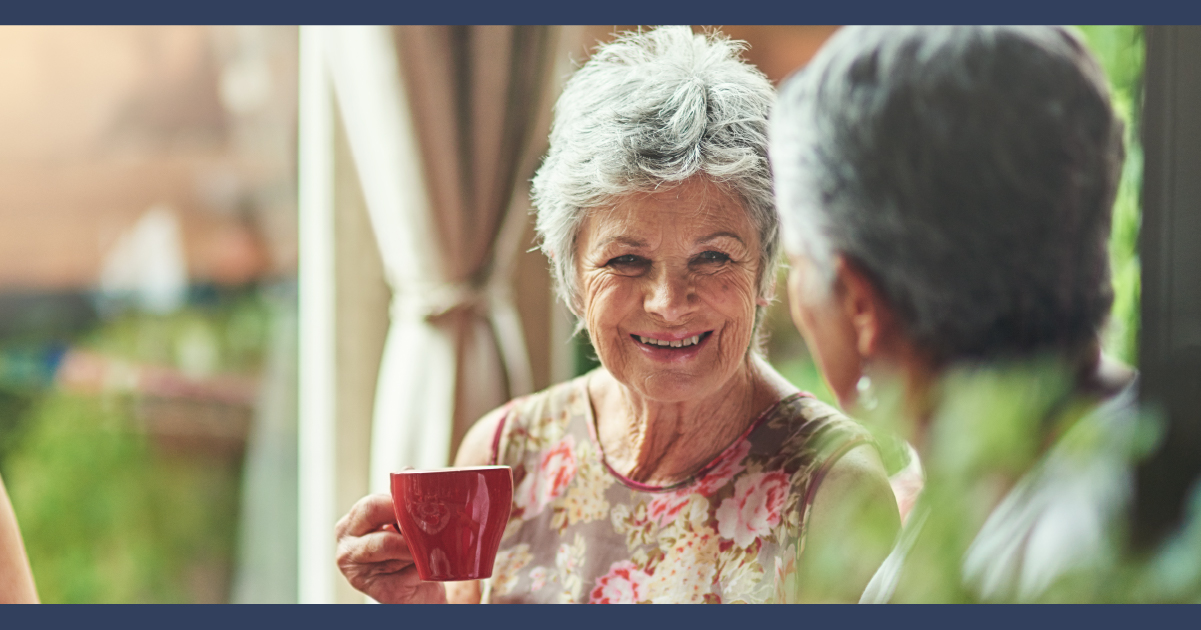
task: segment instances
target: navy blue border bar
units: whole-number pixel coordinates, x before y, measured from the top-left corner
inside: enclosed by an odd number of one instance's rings
[[[3,610],[5,628],[78,628],[82,627],[167,628],[174,630],[215,630],[285,628],[292,630],[318,630],[383,628],[467,630],[591,630],[710,628],[721,630],[794,630],[860,628],[876,630],[963,628],[986,630],[1089,628],[1191,627],[1196,620],[1197,606],[1108,606],[961,606],[644,606],[611,607],[529,606],[522,607],[432,606],[397,607],[387,606],[204,606],[194,605],[108,606],[78,606],[8,607]]]
[[[1165,24],[1201,23],[1201,3],[1187,0],[866,0],[564,0],[358,0],[314,1],[205,0],[201,2],[149,2],[145,0],[42,0],[8,0],[0,11],[0,22],[12,24],[345,24],[368,23],[411,24],[828,24],[974,23]]]

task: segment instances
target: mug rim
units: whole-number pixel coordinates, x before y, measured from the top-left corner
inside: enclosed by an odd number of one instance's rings
[[[461,472],[486,471],[495,470],[511,470],[512,466],[496,465],[488,465],[484,466],[454,467],[449,467],[429,469],[413,469],[389,473],[394,476],[422,474],[441,474]]]

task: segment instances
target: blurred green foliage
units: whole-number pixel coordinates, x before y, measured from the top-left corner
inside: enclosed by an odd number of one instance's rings
[[[6,462],[6,476],[42,601],[50,603],[188,603],[198,583],[226,583],[232,560],[239,485],[238,469],[215,465],[204,456],[158,453],[135,423],[131,396],[93,397],[51,392],[36,402],[20,449]]]
[[[156,315],[133,310],[124,311],[83,336],[78,342],[80,346],[111,356],[146,365],[169,366],[191,376],[203,377],[216,373],[253,373],[257,371],[270,321],[270,310],[256,291],[239,291],[207,305],[187,307],[166,315]]]
[[[1141,216],[1141,195],[1143,168],[1143,155],[1140,139],[1140,117],[1142,101],[1145,47],[1143,26],[1078,26],[1105,70],[1110,82],[1114,107],[1126,123],[1125,135],[1126,157],[1114,206],[1110,250],[1112,275],[1115,297],[1111,318],[1104,340],[1105,351],[1127,364],[1137,365],[1138,355],[1139,312],[1141,288],[1138,249],[1138,239]]]
[[[64,391],[52,383],[9,379],[0,385],[0,467],[16,512],[43,603],[167,603],[222,600],[227,597],[235,550],[241,478],[241,453],[162,445],[146,434],[138,393],[118,390],[92,395]],[[258,370],[270,324],[270,310],[256,289],[238,290],[170,314],[158,315],[129,310],[100,322],[68,345],[141,366],[169,367],[193,378],[235,373],[253,376]],[[24,337],[19,344],[0,342],[0,357],[12,363],[33,343]]]
[[[921,445],[926,484],[910,518],[917,523],[916,543],[906,555],[893,602],[1179,603],[1201,601],[1201,486],[1193,494],[1191,519],[1179,533],[1153,552],[1134,552],[1127,546],[1128,482],[1136,464],[1162,439],[1160,422],[1129,402],[1099,410],[1094,396],[1075,389],[1072,367],[1051,356],[955,368],[942,375],[931,397],[931,413]],[[881,383],[880,406],[859,414],[870,425],[884,425],[901,417],[901,388],[895,383]]]

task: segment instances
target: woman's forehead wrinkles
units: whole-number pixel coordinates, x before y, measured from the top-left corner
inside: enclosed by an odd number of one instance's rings
[[[641,239],[621,234],[617,234],[606,237],[599,240],[598,246],[603,248],[614,244],[627,246],[637,248],[642,248],[647,246],[647,242]]]
[[[707,244],[722,238],[731,238],[736,240],[740,243],[746,245],[744,239],[737,234],[727,231],[720,231],[715,233],[697,238],[695,242],[698,244]]]
[[[745,247],[752,247],[757,242],[756,233],[749,216],[741,204],[710,182],[699,180],[659,192],[633,194],[591,209],[586,216],[583,231],[589,235],[583,239],[590,248],[606,250],[615,246],[642,249],[657,247],[665,238],[688,246],[705,245],[724,239],[730,239]]]
[[[595,241],[595,245],[600,248],[605,248],[615,245],[621,245],[633,248],[645,248],[650,246],[650,241],[638,234],[638,230],[631,231],[622,228],[627,226],[619,225],[602,225],[597,226],[598,237]],[[691,244],[698,245],[707,245],[723,239],[731,239],[743,246],[748,246],[746,239],[735,232],[725,229],[720,229],[716,231],[691,238]],[[663,235],[669,238],[687,238],[686,230],[671,229],[670,233]],[[671,228],[682,227],[677,224],[671,223]]]

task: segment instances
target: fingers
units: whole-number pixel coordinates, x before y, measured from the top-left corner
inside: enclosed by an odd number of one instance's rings
[[[379,531],[356,537],[346,537],[339,540],[338,549],[338,565],[350,564],[365,565],[393,561],[412,562],[413,557],[402,535],[394,532]]]
[[[336,526],[337,542],[336,562],[341,571],[355,587],[366,592],[370,585],[382,582],[394,585],[399,575],[412,566],[413,558],[403,537],[393,526],[394,518],[390,496],[379,494],[368,496],[358,501]],[[411,587],[406,575],[396,586],[403,589]]]
[[[381,602],[437,603],[446,601],[445,590],[440,583],[425,583],[420,580],[413,562],[413,557],[403,536],[396,528],[393,504],[390,495],[376,494],[361,498],[336,525],[338,567],[353,587]]]
[[[395,515],[391,496],[384,494],[373,494],[360,499],[336,525],[335,530],[336,536],[340,539],[346,536],[359,536],[379,530],[384,526],[395,522]]]
[[[363,576],[360,590],[382,603],[415,603],[430,604],[447,602],[446,589],[442,583],[421,581],[414,565],[411,565],[393,573]]]

